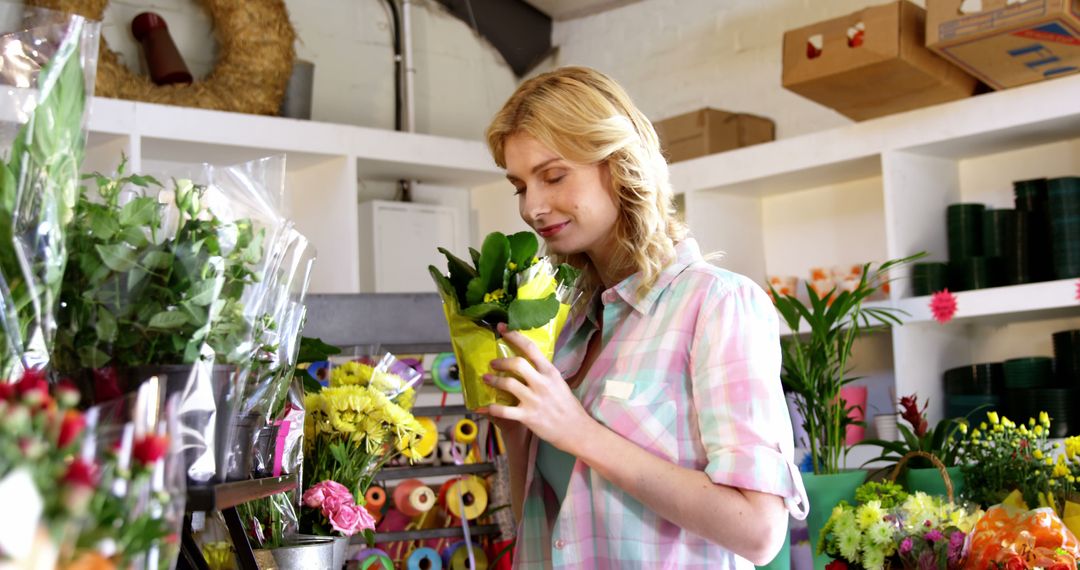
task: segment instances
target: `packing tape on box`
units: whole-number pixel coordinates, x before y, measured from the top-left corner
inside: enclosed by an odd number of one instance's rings
[[[365,494],[365,509],[374,516],[381,514],[382,508],[386,505],[387,495],[385,488],[376,484],[372,484],[367,490]]]
[[[474,520],[478,518],[486,511],[488,502],[488,494],[484,483],[477,476],[470,476],[446,482],[443,487],[445,491],[445,503],[448,511],[455,517],[470,520]]]
[[[442,570],[443,566],[443,562],[437,551],[431,548],[423,547],[415,550],[410,554],[407,560],[407,570]]]
[[[456,358],[453,353],[440,353],[434,360],[431,374],[433,382],[440,390],[450,393],[460,393],[462,390]]]
[[[480,548],[474,545],[472,549],[472,553],[475,565],[470,567],[469,552],[469,548],[463,544],[451,554],[448,566],[449,570],[488,570],[489,562],[485,552]]]
[[[385,551],[375,548],[360,550],[352,560],[359,561],[358,570],[396,570],[393,561]]]
[[[402,482],[394,489],[393,496],[395,507],[403,513],[410,517],[416,517],[429,510],[434,506],[436,497],[433,490],[421,481],[416,479],[410,479]]]
[[[472,419],[464,418],[457,422],[450,430],[450,439],[456,442],[469,445],[475,442],[479,433],[479,429],[476,423]]]

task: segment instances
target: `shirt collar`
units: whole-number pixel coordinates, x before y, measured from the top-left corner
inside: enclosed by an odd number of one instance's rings
[[[675,245],[676,259],[662,270],[654,284],[645,295],[640,296],[637,290],[642,281],[640,272],[635,273],[614,286],[604,291],[601,295],[601,301],[605,306],[616,300],[616,296],[620,297],[640,313],[647,314],[660,296],[677,276],[690,265],[703,259],[698,245],[695,239],[687,237]]]

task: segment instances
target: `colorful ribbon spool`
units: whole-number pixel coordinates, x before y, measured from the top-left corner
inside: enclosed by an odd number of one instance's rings
[[[434,506],[436,497],[433,490],[418,479],[410,479],[402,482],[393,490],[393,498],[395,507],[408,517],[416,517],[428,511]]]
[[[359,561],[358,570],[395,570],[393,561],[385,551],[375,548],[361,550],[352,560]]]
[[[458,548],[451,554],[448,566],[448,570],[488,570],[489,566],[489,562],[485,552],[473,544],[472,553],[475,565],[470,567],[469,552],[469,548],[462,543],[462,546]]]
[[[426,459],[431,459],[436,450],[438,442],[438,428],[435,422],[431,418],[425,417],[416,418],[425,432],[420,440],[415,444],[413,458],[422,462]]]
[[[329,365],[329,361],[319,361],[308,364],[306,371],[311,378],[317,381],[324,386],[328,386],[330,376]]]
[[[455,456],[459,458],[465,458],[469,448],[464,444],[452,441],[443,440],[438,443],[438,458],[441,463],[451,465],[455,463]]]
[[[479,428],[475,422],[467,418],[463,418],[456,423],[451,429],[450,438],[454,441],[461,444],[470,445],[476,441],[479,433]]]
[[[386,504],[387,500],[387,494],[385,488],[379,485],[372,484],[365,493],[365,507],[368,512],[377,519],[381,517],[383,508]]]
[[[407,570],[443,570],[443,562],[437,551],[431,548],[423,547],[415,550],[410,554],[406,562]]]
[[[451,353],[440,353],[434,360],[431,372],[433,383],[441,390],[448,393],[460,393],[462,390],[455,354]]]
[[[444,495],[447,510],[455,517],[470,520],[474,520],[478,518],[486,511],[488,503],[488,495],[487,490],[482,481],[477,476],[469,476],[446,482],[440,492],[440,496]]]

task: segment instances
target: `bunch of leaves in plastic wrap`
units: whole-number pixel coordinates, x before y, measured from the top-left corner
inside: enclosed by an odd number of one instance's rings
[[[55,328],[55,313],[66,263],[65,230],[72,218],[86,136],[85,126],[89,86],[93,83],[99,25],[75,16],[42,16],[49,11],[28,10],[27,18],[39,17],[38,25],[0,36],[3,81],[15,86],[3,100],[6,115],[20,117],[27,111],[29,101],[20,101],[15,91],[28,88],[36,100],[0,162],[0,343],[0,377],[12,378],[20,368],[42,367],[49,362],[50,345]]]
[[[99,368],[106,365],[189,364],[200,360],[204,343],[213,349],[219,362],[235,363],[249,356],[244,346],[252,330],[241,304],[245,288],[256,281],[257,266],[262,258],[264,233],[247,220],[226,223],[209,213],[200,202],[206,187],[177,179],[169,190],[152,176],[126,175],[123,161],[112,178],[97,174],[88,177],[96,183],[96,193],[84,187],[75,208],[75,217],[69,236],[70,266],[63,279],[65,304],[59,316],[60,325],[56,341],[59,365],[62,369]],[[178,219],[167,220],[165,208],[174,200]]]

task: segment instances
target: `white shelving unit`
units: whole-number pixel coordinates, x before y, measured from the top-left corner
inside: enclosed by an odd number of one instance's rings
[[[314,293],[355,293],[361,291],[360,217],[357,200],[357,180],[416,180],[431,185],[467,188],[498,180],[501,176],[481,142],[352,126],[160,105],[95,97],[91,105],[90,132],[84,171],[112,172],[124,152],[129,158],[129,171],[141,172],[193,163],[232,164],[278,154],[286,154],[286,206],[299,228],[317,248],[320,262],[315,265],[311,288]]]
[[[927,250],[930,260],[947,260],[945,208],[953,202],[982,202],[993,208],[1013,207],[1012,181],[1080,174],[1080,77],[1069,77],[999,92],[674,164],[670,173],[676,190],[684,193],[687,221],[705,251],[727,251],[719,264],[762,281],[769,275],[807,276],[810,268],[885,260]],[[1080,326],[1080,306],[1075,279],[957,293],[959,310],[953,322],[941,326],[931,317],[928,297],[912,297],[908,280],[897,281],[887,302],[906,311],[905,325],[891,330],[891,353],[855,372],[887,372],[878,390],[929,397],[931,419],[940,419],[944,412],[941,373],[954,366],[1031,355],[1052,355],[1051,333]]]

